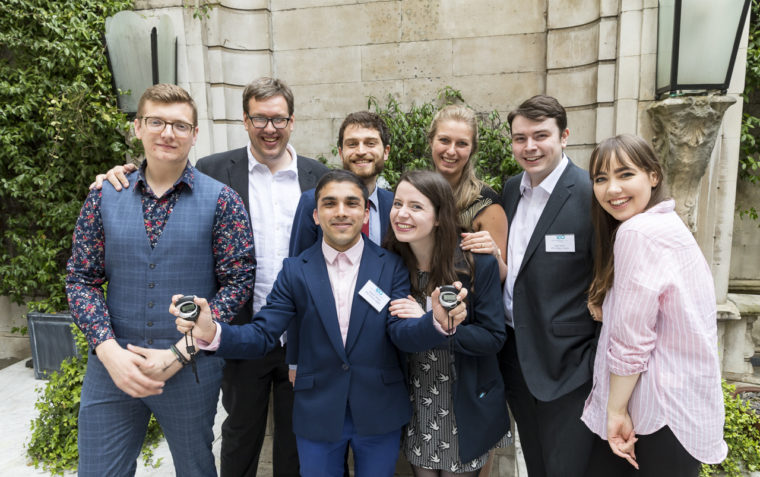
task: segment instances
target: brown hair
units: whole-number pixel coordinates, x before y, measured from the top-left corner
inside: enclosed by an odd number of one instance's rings
[[[192,109],[192,122],[193,126],[197,126],[197,108],[195,102],[187,91],[180,87],[172,84],[160,83],[152,86],[146,89],[140,98],[137,111],[137,118],[142,118],[145,105],[147,101],[164,104],[169,104],[182,103],[190,105]]]
[[[560,134],[567,128],[567,116],[564,107],[560,104],[556,98],[545,95],[536,95],[523,102],[518,108],[510,112],[508,116],[508,122],[511,128],[514,118],[518,116],[522,116],[533,121],[543,121],[549,118],[554,118],[558,126]]]
[[[390,132],[386,123],[381,116],[376,113],[368,111],[360,111],[348,114],[340,126],[337,144],[339,148],[343,147],[344,132],[347,127],[353,125],[357,125],[364,128],[375,130],[379,133],[379,135],[384,149],[390,142]]]
[[[284,81],[275,78],[265,77],[261,77],[248,84],[243,91],[243,110],[247,115],[250,98],[254,98],[257,102],[277,96],[282,96],[286,101],[288,109],[288,115],[291,116],[294,114],[294,97],[292,91]]]
[[[362,180],[357,175],[350,171],[339,169],[333,169],[324,174],[319,180],[316,186],[314,194],[318,209],[320,194],[324,187],[333,182],[348,182],[357,186],[361,191],[364,202],[364,206],[366,207],[369,194],[366,186]]]
[[[589,173],[593,184],[598,174],[609,170],[611,161],[613,157],[621,164],[635,167],[648,173],[654,173],[658,179],[657,185],[652,188],[651,196],[646,208],[647,209],[667,198],[666,188],[664,184],[662,167],[655,153],[649,144],[641,138],[632,135],[625,134],[605,139],[592,151],[589,167]],[[614,218],[604,210],[596,198],[592,198],[591,211],[592,222],[595,233],[595,256],[592,282],[589,288],[588,299],[589,304],[601,306],[608,290],[612,286],[614,278],[614,258],[613,254],[615,235],[621,222]]]
[[[430,149],[437,132],[440,123],[446,121],[455,121],[462,122],[468,125],[472,132],[472,151],[463,169],[459,181],[454,187],[455,202],[457,211],[462,211],[479,197],[483,182],[478,179],[475,174],[475,157],[478,150],[478,122],[474,111],[467,107],[459,105],[449,105],[439,110],[435,115],[428,130],[427,137]],[[459,224],[464,227],[470,224]]]
[[[435,217],[438,223],[433,229],[434,243],[432,256],[434,259],[430,265],[429,279],[425,288],[421,289],[416,271],[418,267],[417,260],[409,244],[398,240],[394,233],[388,233],[383,244],[385,248],[401,256],[410,272],[410,278],[412,291],[430,295],[437,286],[454,283],[458,278],[458,273],[468,272],[465,262],[471,266],[469,271],[471,275],[472,257],[466,257],[458,245],[460,229],[457,225],[457,211],[455,207],[453,194],[450,185],[441,175],[433,171],[415,170],[404,172],[398,183],[407,182],[430,200],[434,207]]]

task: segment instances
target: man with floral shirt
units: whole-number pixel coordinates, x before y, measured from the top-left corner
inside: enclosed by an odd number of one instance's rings
[[[151,412],[157,418],[169,443],[177,475],[217,476],[212,451],[212,427],[220,388],[223,360],[194,352],[192,338],[183,336],[176,331],[168,310],[172,295],[179,294],[207,297],[215,320],[229,321],[250,297],[255,267],[252,236],[242,200],[232,189],[198,172],[188,163],[188,154],[197,137],[197,108],[188,93],[175,85],[158,84],[148,88],[140,99],[135,126],[136,136],[143,141],[146,159],[140,169],[130,174],[131,190],[119,194],[109,185],[89,193],[76,225],[66,285],[71,312],[92,349],[82,389],[79,420],[79,476],[133,475]],[[108,282],[107,299],[102,287]]]

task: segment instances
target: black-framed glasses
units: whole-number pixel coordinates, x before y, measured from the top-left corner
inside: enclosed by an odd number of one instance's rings
[[[166,126],[170,125],[174,134],[181,137],[186,137],[190,135],[194,129],[193,125],[182,121],[169,122],[157,117],[142,117],[148,130],[155,133],[159,133],[163,132]]]
[[[266,127],[270,121],[275,129],[284,129],[288,124],[291,118],[289,117],[281,117],[269,118],[261,116],[252,116],[247,113],[245,114],[249,119],[254,127],[262,129]]]

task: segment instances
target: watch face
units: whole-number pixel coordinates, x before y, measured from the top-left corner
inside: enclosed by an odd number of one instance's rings
[[[180,306],[180,311],[184,313],[191,313],[195,310],[196,306],[194,303],[185,303]]]
[[[457,297],[456,293],[450,292],[442,292],[439,296],[439,300],[444,307],[451,307],[455,306],[457,301]]]

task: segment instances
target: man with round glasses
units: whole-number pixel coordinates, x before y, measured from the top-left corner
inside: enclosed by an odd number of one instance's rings
[[[329,169],[317,161],[298,155],[288,140],[294,128],[294,97],[291,89],[281,79],[262,77],[249,84],[243,91],[243,124],[250,140],[245,147],[215,154],[199,159],[197,169],[227,185],[240,194],[250,215],[256,250],[257,267],[253,298],[232,321],[233,325],[245,324],[263,306],[286,257],[295,213],[302,192],[313,188]],[[228,415],[222,426],[221,477],[252,477],[256,475],[266,428],[270,390],[273,394],[274,439],[272,452],[274,477],[294,477],[299,475],[299,464],[292,424],[293,390],[288,378],[288,368],[285,362],[286,340],[284,336],[278,346],[263,358],[254,360],[226,360],[222,385],[222,402]],[[98,186],[106,177],[118,189],[129,184],[122,173],[135,166],[117,166],[104,175],[99,175],[93,186]]]
[[[145,149],[145,160],[139,170],[128,175],[129,190],[119,193],[111,184],[89,193],[76,224],[66,284],[70,310],[93,352],[88,361],[80,402],[78,442],[80,476],[133,475],[151,414],[155,415],[168,441],[177,475],[217,476],[212,447],[214,435],[212,430],[222,377],[223,360],[189,349],[193,342],[176,331],[168,311],[172,295],[179,293],[207,297],[216,320],[230,321],[250,298],[255,266],[252,237],[242,200],[231,188],[197,171],[188,161],[188,155],[197,138],[197,109],[187,91],[175,85],[159,84],[148,88],[140,99],[134,128]],[[107,282],[108,292],[105,297],[103,286]]]

